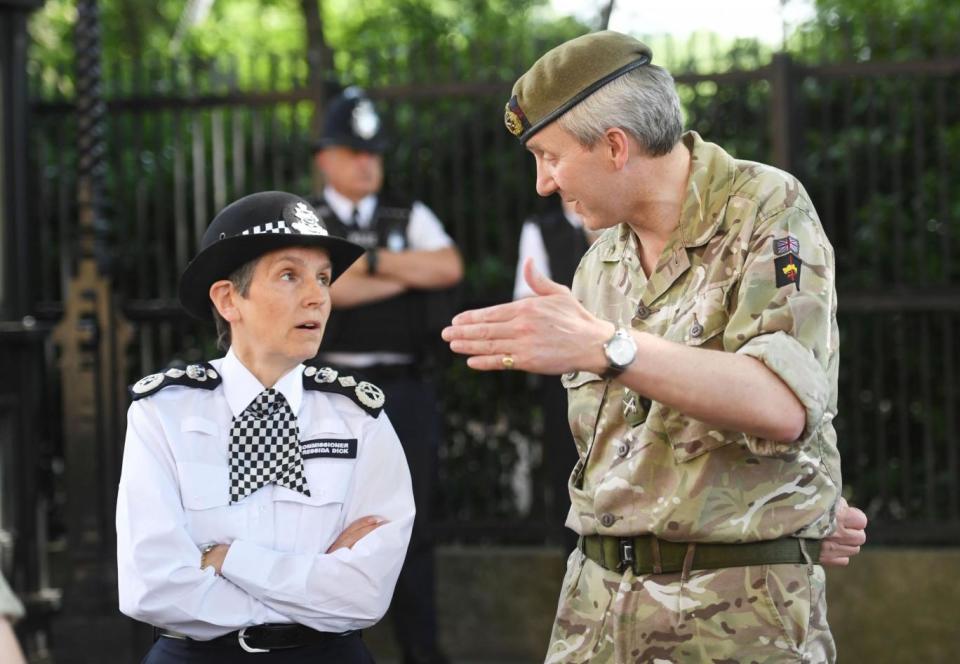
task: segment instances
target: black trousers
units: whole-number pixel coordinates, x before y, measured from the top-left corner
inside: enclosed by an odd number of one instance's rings
[[[240,662],[286,664],[374,664],[374,659],[366,648],[359,631],[349,635],[332,639],[323,643],[284,650],[278,650],[265,653],[248,653],[242,650],[238,644],[208,644],[164,637],[159,638],[140,664],[232,664]]]
[[[568,483],[570,475],[579,458],[568,420],[568,404],[567,391],[556,376],[543,376],[539,392],[544,415],[544,429],[543,454],[546,482],[550,496],[547,502],[547,516],[551,525],[552,539],[570,553],[577,545],[578,534],[563,526],[571,505],[570,501]]]
[[[431,528],[433,505],[435,496],[441,423],[441,416],[434,386],[431,382],[415,377],[378,377],[376,373],[364,371],[384,392],[386,397],[385,408],[401,442],[411,472],[414,498],[417,511],[409,548],[396,588],[391,605],[391,612],[397,640],[406,658],[426,657],[437,651],[437,637],[434,540]]]

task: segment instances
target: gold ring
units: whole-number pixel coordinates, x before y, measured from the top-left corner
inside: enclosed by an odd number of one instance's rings
[[[513,370],[515,363],[514,359],[511,355],[507,354],[502,357],[501,362],[505,370]]]

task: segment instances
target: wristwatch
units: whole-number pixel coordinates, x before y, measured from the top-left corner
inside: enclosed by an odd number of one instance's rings
[[[635,360],[637,351],[636,343],[627,328],[617,327],[612,337],[604,343],[603,348],[608,364],[607,368],[602,375],[603,379],[610,379],[618,376]]]
[[[208,544],[201,549],[200,568],[202,570],[211,565],[206,561],[207,555],[218,545],[214,544]],[[219,573],[214,572],[218,576],[220,576]]]

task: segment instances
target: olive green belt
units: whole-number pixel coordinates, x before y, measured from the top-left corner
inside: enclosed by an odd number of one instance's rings
[[[586,557],[608,570],[622,572],[631,567],[636,575],[685,572],[699,570],[774,564],[807,563],[818,564],[821,541],[788,537],[775,540],[746,543],[681,543],[662,540],[650,535],[631,537],[621,537],[593,535],[580,537],[578,547]]]

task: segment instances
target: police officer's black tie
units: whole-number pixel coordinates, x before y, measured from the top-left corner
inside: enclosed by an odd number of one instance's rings
[[[234,504],[270,482],[310,496],[310,492],[305,476],[299,442],[299,431],[296,417],[283,395],[272,387],[260,393],[241,414],[234,418],[230,441],[230,502]]]

